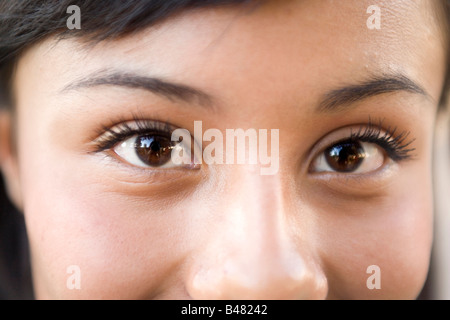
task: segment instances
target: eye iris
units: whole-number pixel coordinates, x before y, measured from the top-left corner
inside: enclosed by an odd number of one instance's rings
[[[170,161],[172,148],[173,148],[172,142],[169,138],[153,135],[148,135],[142,136],[136,138],[135,147],[136,153],[141,161],[150,166],[156,167],[161,166],[165,164]]]
[[[346,141],[334,145],[330,147],[325,150],[325,157],[327,162],[331,168],[339,172],[351,172],[356,170],[360,166],[364,159],[365,154],[364,150],[359,142],[355,141]]]

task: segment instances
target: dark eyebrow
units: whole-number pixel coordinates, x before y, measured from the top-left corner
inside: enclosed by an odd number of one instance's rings
[[[195,100],[202,105],[210,105],[212,102],[212,97],[205,92],[189,86],[166,81],[156,77],[149,77],[127,72],[110,72],[100,71],[81,79],[66,85],[61,91],[62,94],[68,91],[77,90],[85,88],[90,88],[98,86],[117,86],[135,89],[142,89],[164,97],[172,101],[175,100],[179,100],[185,102],[191,102]]]
[[[324,97],[318,105],[317,111],[322,112],[326,112],[337,111],[356,102],[378,95],[402,91],[421,95],[431,100],[431,96],[419,85],[404,75],[395,75],[393,76],[387,76],[375,77],[359,84],[348,86],[331,91],[324,95]]]

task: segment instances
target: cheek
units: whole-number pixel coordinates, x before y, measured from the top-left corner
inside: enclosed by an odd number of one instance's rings
[[[373,261],[380,266],[382,274],[383,284],[386,292],[386,296],[394,298],[399,297],[407,299],[413,299],[417,297],[425,281],[428,269],[431,250],[432,236],[432,212],[431,199],[419,194],[415,200],[408,197],[403,201],[399,201],[393,204],[391,213],[394,217],[388,221],[384,230],[379,237],[378,244],[374,245],[374,253],[378,254],[379,263]],[[375,296],[378,294],[372,290],[368,295]]]
[[[178,216],[165,211],[164,208],[155,209],[146,198],[137,200],[119,192],[113,192],[107,183],[114,183],[112,178],[102,175],[101,167],[89,160],[87,156],[78,154],[73,151],[68,152],[53,144],[45,129],[35,125],[39,123],[45,128],[45,121],[32,122],[31,112],[23,117],[19,148],[20,170],[24,203],[24,210],[32,257],[33,278],[37,298],[124,298],[152,298],[170,279],[167,272],[172,272],[184,253],[176,243],[183,242],[184,232],[177,220]],[[71,275],[67,271],[70,266],[76,266],[80,272],[81,290],[72,290],[66,285]]]
[[[383,199],[369,206],[366,205],[356,209],[362,215],[344,220],[334,221],[328,237],[331,241],[324,241],[323,245],[328,254],[325,260],[325,267],[329,271],[330,291],[330,297],[358,299],[413,299],[417,297],[426,279],[430,257],[432,238],[432,206],[431,189],[422,185],[418,188],[412,188],[407,191],[400,192],[388,199]],[[379,275],[381,289],[370,289],[367,285],[367,281],[372,284]],[[373,265],[378,266],[380,271],[375,274],[369,267]]]
[[[167,273],[176,266],[183,252],[175,245],[183,236],[179,231],[166,217],[170,212],[163,214],[135,204],[128,200],[105,193],[93,186],[89,186],[89,181],[84,185],[72,180],[66,179],[62,178],[45,179],[45,185],[36,185],[27,193],[26,208],[26,218],[31,246],[33,265],[37,296],[49,298],[109,298],[134,299],[151,298],[169,278]],[[67,273],[67,268],[72,265],[79,267],[81,278],[81,290],[70,290],[67,286],[67,281],[71,275]]]

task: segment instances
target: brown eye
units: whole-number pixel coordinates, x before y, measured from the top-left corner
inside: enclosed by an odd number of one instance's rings
[[[152,167],[158,167],[163,165],[169,162],[171,158],[171,152],[175,144],[169,138],[161,136],[155,135],[147,135],[145,136],[139,136],[136,138],[135,147],[136,153],[139,159],[145,164]]]
[[[349,140],[349,141],[340,142],[328,148],[324,152],[324,154],[326,161],[331,169],[337,172],[352,172],[357,170],[364,160],[365,156],[365,152],[361,144],[357,141],[353,141]]]
[[[376,171],[384,165],[386,160],[386,154],[380,146],[374,143],[364,142],[351,139],[337,142],[324,150],[314,159],[311,169],[312,172],[332,172],[344,174],[364,174]]]
[[[171,168],[179,166],[187,166],[184,164],[177,164],[172,161],[172,151],[174,150],[178,152],[181,150],[188,155],[190,160],[191,148],[190,143],[186,142],[181,139],[174,141],[171,140],[171,135],[167,136],[163,134],[153,133],[152,134],[138,135],[134,135],[120,143],[114,147],[114,152],[124,160],[129,163],[136,166],[146,168]]]

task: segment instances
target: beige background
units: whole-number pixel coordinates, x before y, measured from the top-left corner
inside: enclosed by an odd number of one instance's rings
[[[433,288],[432,299],[450,299],[450,113],[448,110],[441,113],[438,118],[435,143],[435,164],[434,168],[435,172],[436,200],[435,232],[434,249],[432,269],[433,277],[432,286]]]

